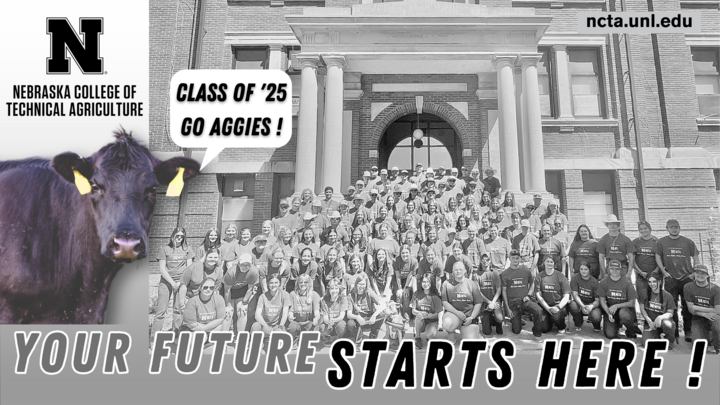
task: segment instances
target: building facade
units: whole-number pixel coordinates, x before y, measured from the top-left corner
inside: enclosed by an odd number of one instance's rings
[[[602,219],[613,212],[622,220],[625,233],[635,238],[637,221],[646,215],[661,237],[666,219],[679,219],[685,235],[695,240],[709,260],[708,240],[718,229],[715,221],[720,185],[720,77],[718,70],[720,1],[626,0],[626,11],[702,11],[702,34],[577,34],[578,11],[621,11],[621,3],[613,0],[470,0],[463,2],[416,0],[381,2],[369,0],[196,0],[194,4],[172,0],[151,1],[151,150],[162,157],[183,154],[202,160],[203,151],[182,151],[170,140],[168,121],[168,88],[172,74],[183,69],[283,69],[293,81],[293,137],[286,146],[276,149],[225,149],[187,188],[181,199],[160,198],[151,235],[151,259],[179,223],[187,229],[190,244],[198,246],[209,227],[223,228],[232,222],[258,233],[262,222],[276,214],[280,200],[308,188],[319,194],[329,184],[338,195],[373,166],[412,169],[417,162],[429,167],[496,168],[505,190],[513,190],[521,201],[537,192],[558,199],[572,230],[584,222],[603,235]],[[644,185],[637,156],[636,129],[641,143],[644,168]],[[414,147],[412,133],[418,128],[423,130],[422,147]],[[632,59],[634,92],[629,82],[628,48]]]

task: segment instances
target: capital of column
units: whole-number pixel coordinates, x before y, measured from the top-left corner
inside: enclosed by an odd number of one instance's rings
[[[518,56],[517,54],[495,54],[493,60],[493,66],[496,70],[506,66],[514,66],[517,60]]]
[[[528,66],[536,66],[542,57],[542,54],[521,54],[518,59],[518,64],[523,68],[524,68]]]
[[[270,43],[272,44],[268,44],[270,51],[280,51],[283,49],[284,45],[280,43]]]
[[[345,68],[347,65],[346,61],[345,56],[341,55],[323,55],[322,59],[327,67],[336,67]]]
[[[300,63],[302,68],[306,68],[307,67],[317,69],[318,65],[320,64],[320,60],[319,56],[315,55],[308,55],[300,54],[296,56],[297,61]]]
[[[565,44],[553,44],[552,47],[553,51],[566,51],[567,47],[567,45]]]

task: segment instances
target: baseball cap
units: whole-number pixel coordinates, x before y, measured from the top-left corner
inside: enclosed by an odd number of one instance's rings
[[[395,186],[393,192],[396,193],[402,193],[403,191],[401,187],[399,186]]]
[[[535,193],[533,196],[533,198],[542,198],[542,195],[539,193]]]
[[[445,186],[447,184],[445,180],[441,180],[438,182],[438,186]]]
[[[666,228],[668,228],[672,226],[676,227],[680,227],[680,225],[678,221],[674,219],[669,219],[666,224]]]
[[[697,264],[699,265],[694,266],[693,271],[703,272],[707,274],[709,274],[709,270],[708,269],[705,265],[701,264]]]
[[[353,201],[358,200],[364,200],[364,197],[360,194],[356,194],[353,199]]]
[[[388,170],[386,169],[382,169],[381,171],[380,169],[380,174],[388,174]]]
[[[356,188],[353,186],[349,186],[347,190],[348,191],[356,191]]]
[[[371,175],[369,171],[364,171],[363,176],[370,177]]]
[[[393,166],[391,169],[391,171],[397,171],[399,170],[397,166]]]
[[[339,212],[337,211],[333,211],[330,215],[329,217],[330,219],[337,218],[341,218],[341,216]]]
[[[339,207],[346,206],[348,206],[348,202],[347,200],[343,200],[339,202]]]
[[[252,263],[252,256],[248,253],[244,253],[239,256],[239,264]]]
[[[551,201],[547,204],[550,206],[552,205],[559,206],[559,205],[558,201],[553,199],[554,200],[549,200]]]
[[[449,176],[447,179],[448,182],[453,181],[453,182],[456,181],[456,177],[452,176]]]
[[[520,222],[521,227],[530,227],[530,221],[527,219],[522,219]]]
[[[255,242],[253,243],[263,242],[267,243],[267,237],[264,235],[259,235],[255,237],[253,241]]]
[[[379,194],[378,190],[373,188],[372,190],[371,188],[370,195],[377,195]]]
[[[512,249],[510,252],[510,256],[521,256],[519,250],[517,249]]]
[[[458,173],[458,169],[456,168],[452,168],[451,171],[451,173]]]
[[[372,166],[371,169],[371,171],[377,171],[378,169],[378,167],[376,166]]]
[[[408,171],[404,169],[399,173],[404,174],[408,174]]]
[[[620,261],[616,260],[611,260],[608,265],[609,268],[620,268],[622,267]]]
[[[315,215],[310,212],[306,212],[304,216],[303,215],[303,220],[311,220],[316,217],[315,216]]]
[[[426,193],[430,193],[431,192],[435,194],[436,192],[437,191],[433,188],[428,188],[426,191]]]
[[[434,172],[432,168],[428,168],[426,171],[427,174],[433,174]]]
[[[357,180],[356,183],[356,185],[364,185],[364,181],[362,180]]]
[[[477,181],[472,181],[468,184],[471,186],[477,186],[478,182],[477,184]]]
[[[321,207],[322,205],[321,201],[319,200],[315,200],[312,202],[312,206],[315,207]]]

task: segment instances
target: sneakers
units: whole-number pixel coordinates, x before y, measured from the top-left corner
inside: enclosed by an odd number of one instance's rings
[[[580,332],[582,331],[582,327],[576,327],[575,330],[576,332]]]
[[[422,343],[422,339],[420,338],[415,338],[415,348],[418,350],[422,350],[423,346]]]
[[[686,332],[685,335],[685,342],[692,342],[692,338],[691,334]]]
[[[537,343],[543,343],[544,340],[543,340],[542,336],[537,336],[533,335],[533,340]]]
[[[561,329],[563,330],[558,330],[558,335],[565,335],[567,333],[567,329]]]
[[[503,328],[502,324],[498,324],[500,325],[496,325],[496,334],[499,335],[503,335]]]

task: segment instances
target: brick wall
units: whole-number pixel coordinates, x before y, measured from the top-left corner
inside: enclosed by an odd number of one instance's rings
[[[581,170],[564,170],[561,176],[562,192],[561,196],[562,200],[562,204],[565,209],[564,212],[567,217],[569,222],[568,231],[572,234],[581,224],[585,223],[584,203],[582,174]]]

